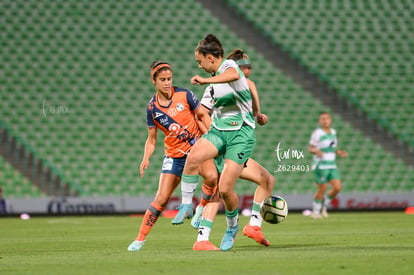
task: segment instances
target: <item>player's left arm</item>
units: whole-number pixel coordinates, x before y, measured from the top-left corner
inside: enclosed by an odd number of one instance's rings
[[[261,113],[260,102],[259,96],[255,83],[249,79],[247,79],[252,98],[253,103],[252,101],[253,113],[254,117],[255,117],[258,124],[262,126],[268,122],[268,118],[267,115]]]
[[[343,150],[337,149],[336,152],[336,154],[343,158],[345,158],[349,155],[348,154],[347,152]]]
[[[253,113],[256,118],[256,116],[259,112],[260,114],[260,102],[258,92],[255,84],[252,80],[248,79],[245,80],[247,80],[250,91],[251,92],[252,100]]]

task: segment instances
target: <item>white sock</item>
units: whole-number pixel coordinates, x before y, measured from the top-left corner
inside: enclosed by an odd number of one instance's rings
[[[193,196],[198,184],[198,182],[196,183],[191,183],[181,182],[182,201],[182,204],[192,204]]]
[[[233,227],[237,225],[238,225],[238,221],[239,217],[238,213],[238,209],[236,209],[232,211],[228,211],[226,210],[225,212],[227,224],[229,227]]]
[[[313,214],[320,214],[320,213],[322,206],[322,202],[323,201],[314,199],[312,203],[313,209]]]
[[[249,224],[252,226],[257,226],[261,227],[263,219],[260,213],[260,204],[254,201],[253,200],[252,210],[250,219]]]
[[[261,212],[253,211],[252,211],[249,224],[252,226],[257,226],[261,227],[263,219],[260,213]]]
[[[198,229],[197,242],[202,241],[207,241],[209,240],[209,236],[213,225],[213,221],[205,220],[207,219],[202,219],[200,223],[200,225]]]
[[[331,202],[332,198],[328,195],[327,194],[324,198],[323,205],[323,207],[328,208]]]

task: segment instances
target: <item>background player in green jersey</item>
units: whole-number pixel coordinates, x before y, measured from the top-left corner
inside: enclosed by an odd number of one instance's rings
[[[343,158],[347,157],[347,152],[337,149],[338,143],[335,129],[331,128],[332,119],[330,114],[327,112],[322,112],[319,116],[319,121],[320,127],[313,131],[310,141],[309,152],[313,154],[313,163],[312,168],[314,171],[316,182],[318,188],[314,196],[312,216],[314,218],[328,217],[327,208],[333,198],[334,199],[341,190],[341,182],[339,173],[337,169],[336,161],[336,154]],[[326,195],[325,194],[328,182],[332,187]]]

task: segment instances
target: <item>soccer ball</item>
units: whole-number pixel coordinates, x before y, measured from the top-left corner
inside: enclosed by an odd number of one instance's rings
[[[260,213],[264,221],[265,221],[272,224],[276,224],[280,223],[286,219],[288,213],[288,209],[287,202],[281,197],[276,195],[272,195],[263,200],[261,204],[260,209]]]

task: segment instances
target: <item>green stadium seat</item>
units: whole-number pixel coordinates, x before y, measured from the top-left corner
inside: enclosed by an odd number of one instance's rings
[[[148,66],[155,58],[168,59],[177,69],[174,76],[176,85],[191,88],[200,96],[203,90],[189,84],[189,77],[199,71],[193,58],[195,43],[212,28],[225,44],[225,50],[237,47],[246,49],[257,68],[252,76],[258,87],[262,103],[262,109],[270,118],[269,125],[257,129],[258,144],[255,151],[255,158],[270,171],[275,170],[274,143],[267,140],[270,134],[283,143],[291,143],[300,148],[306,148],[319,111],[326,108],[234,34],[197,2],[183,1],[175,3],[165,0],[155,3],[151,1],[132,2],[102,1],[79,2],[72,0],[61,2],[50,1],[32,2],[7,0],[2,3],[5,26],[0,57],[4,77],[0,79],[4,91],[1,95],[0,116],[19,135],[32,146],[40,158],[47,159],[63,173],[65,180],[82,186],[81,196],[122,195],[153,195],[157,189],[162,153],[162,137],[157,143],[158,148],[144,179],[140,178],[137,171],[146,137],[145,107],[154,89],[148,78]],[[353,2],[345,4],[329,1],[268,1],[226,0],[257,27],[317,72],[327,78],[334,87],[346,87],[345,93],[350,91],[356,95],[356,102],[366,100],[362,107],[377,111],[397,127],[410,129],[411,116],[395,115],[403,113],[410,114],[410,110],[395,107],[409,101],[414,77],[395,73],[407,71],[406,62],[413,60],[406,40],[411,41],[411,32],[406,30],[407,8],[398,2],[380,1],[378,12],[369,12]],[[340,118],[335,118],[335,126],[340,132],[341,143],[349,142],[348,150],[355,159],[340,161],[340,167],[347,184],[346,191],[369,191],[370,187],[380,191],[385,177],[368,175],[360,179],[361,173],[373,173],[373,167],[403,167],[398,173],[407,174],[407,167],[400,163],[394,164],[395,158],[381,153],[373,157],[373,152],[384,151]],[[302,193],[313,192],[313,176],[297,174],[277,175],[277,189],[282,193]],[[42,117],[41,105],[45,98],[49,104],[69,107],[70,113],[65,116]],[[389,19],[394,31],[374,38],[375,22]],[[181,41],[180,47],[169,47],[161,54],[154,46],[167,39]],[[255,185],[242,183],[237,192],[252,194]],[[380,58],[374,58],[370,51],[376,52],[377,44],[384,51]],[[403,140],[412,137],[412,132],[397,131]],[[386,17],[381,5],[397,10]],[[169,9],[159,10],[157,5],[169,5]],[[385,99],[372,101],[374,93]],[[160,13],[158,17],[148,16],[155,10]],[[395,173],[385,169],[378,174]],[[164,25],[169,31],[161,31],[159,27]],[[41,16],[32,17],[34,9]],[[396,180],[407,182],[406,176]],[[348,22],[357,22],[353,28]],[[75,6],[78,12],[71,12]],[[399,97],[402,101],[392,100]]]

